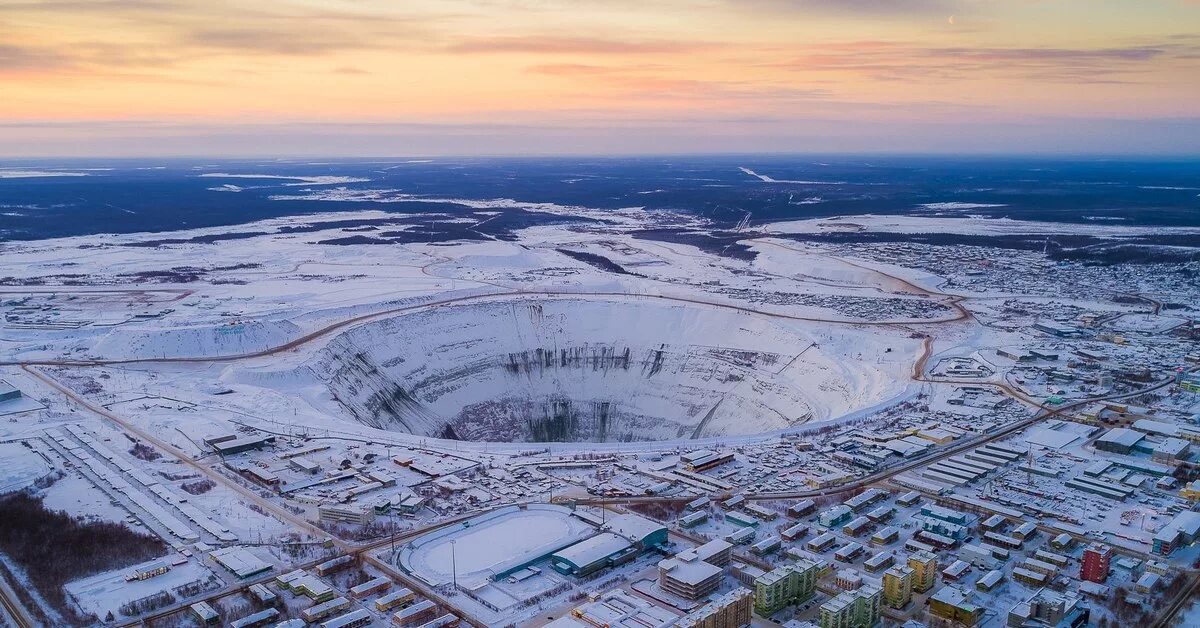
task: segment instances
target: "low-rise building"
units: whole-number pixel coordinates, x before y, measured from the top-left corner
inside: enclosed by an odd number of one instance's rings
[[[20,399],[22,395],[21,391],[5,380],[0,379],[0,402],[11,401]]]
[[[1184,545],[1189,545],[1197,540],[1200,535],[1200,512],[1190,511],[1184,511],[1177,515],[1154,535],[1152,549],[1153,553],[1168,557],[1177,548]]]
[[[984,613],[984,608],[974,602],[973,597],[970,591],[956,586],[943,586],[928,598],[928,613],[935,618],[952,622],[957,626],[975,626],[981,621]]]
[[[213,624],[219,622],[220,617],[216,610],[206,601],[202,601],[191,605],[189,607],[192,612],[203,625]]]
[[[318,517],[321,522],[330,523],[346,523],[356,525],[365,525],[375,520],[376,512],[373,507],[361,504],[322,504],[318,506]]]
[[[849,521],[853,515],[853,511],[847,505],[841,504],[832,507],[820,513],[818,517],[818,521],[820,525],[827,528],[831,528],[842,524]]]
[[[1200,501],[1200,479],[1189,482],[1180,491],[1181,497],[1191,502],[1195,502]]]
[[[649,626],[657,627],[670,625],[677,618],[674,614],[643,599],[619,589],[615,589],[605,593],[597,599],[574,608],[567,614],[545,625],[548,628],[594,628],[600,626],[607,626],[613,628],[645,628]]]
[[[1137,431],[1126,428],[1113,428],[1097,439],[1093,445],[1099,450],[1127,455],[1133,452],[1145,439],[1145,435]]]

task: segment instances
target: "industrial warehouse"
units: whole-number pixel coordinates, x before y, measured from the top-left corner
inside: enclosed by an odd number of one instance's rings
[[[449,581],[477,585],[509,578],[516,575],[527,576],[540,572],[538,564],[546,563],[560,574],[581,577],[626,562],[648,551],[663,548],[667,542],[667,528],[661,524],[634,514],[591,513],[548,504],[529,504],[498,509],[487,514],[418,538],[407,544],[396,561],[402,568],[432,585]]]

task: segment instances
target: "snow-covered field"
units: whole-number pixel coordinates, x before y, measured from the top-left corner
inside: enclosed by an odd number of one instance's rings
[[[144,580],[127,581],[125,576],[140,568],[165,564],[161,559],[139,565],[105,573],[69,583],[65,588],[81,609],[98,617],[104,617],[110,612],[115,616],[121,616],[119,610],[122,605],[163,592],[169,592],[181,586],[208,581],[213,574],[206,566],[195,560],[171,567],[167,573]]]
[[[43,458],[33,451],[17,442],[1,442],[0,449],[0,494],[22,489],[32,484],[38,479],[50,473],[51,467]]]

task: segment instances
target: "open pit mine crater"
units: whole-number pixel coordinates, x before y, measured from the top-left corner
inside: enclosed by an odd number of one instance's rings
[[[320,411],[379,429],[418,436],[465,441],[512,442],[625,442],[748,437],[830,419],[898,397],[907,389],[912,361],[921,343],[895,330],[815,323],[698,304],[672,303],[634,297],[520,297],[453,305],[373,320],[339,332],[300,364],[241,367],[226,375],[228,379],[300,395]]]

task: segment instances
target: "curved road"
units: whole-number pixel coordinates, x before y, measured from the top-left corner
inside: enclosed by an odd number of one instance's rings
[[[197,356],[78,360],[50,360],[0,361],[0,366],[101,366],[158,363],[203,363],[224,362],[263,357],[295,349],[337,331],[360,323],[417,311],[467,303],[534,297],[539,298],[582,298],[595,297],[658,300],[710,307],[778,319],[841,325],[882,327],[904,325],[942,324],[967,320],[972,315],[958,303],[952,304],[958,312],[954,317],[935,319],[916,319],[873,321],[861,321],[794,315],[720,302],[679,296],[611,291],[575,291],[523,290],[514,292],[463,296],[393,308],[356,316],[336,322],[280,345],[260,351],[220,356]]]

